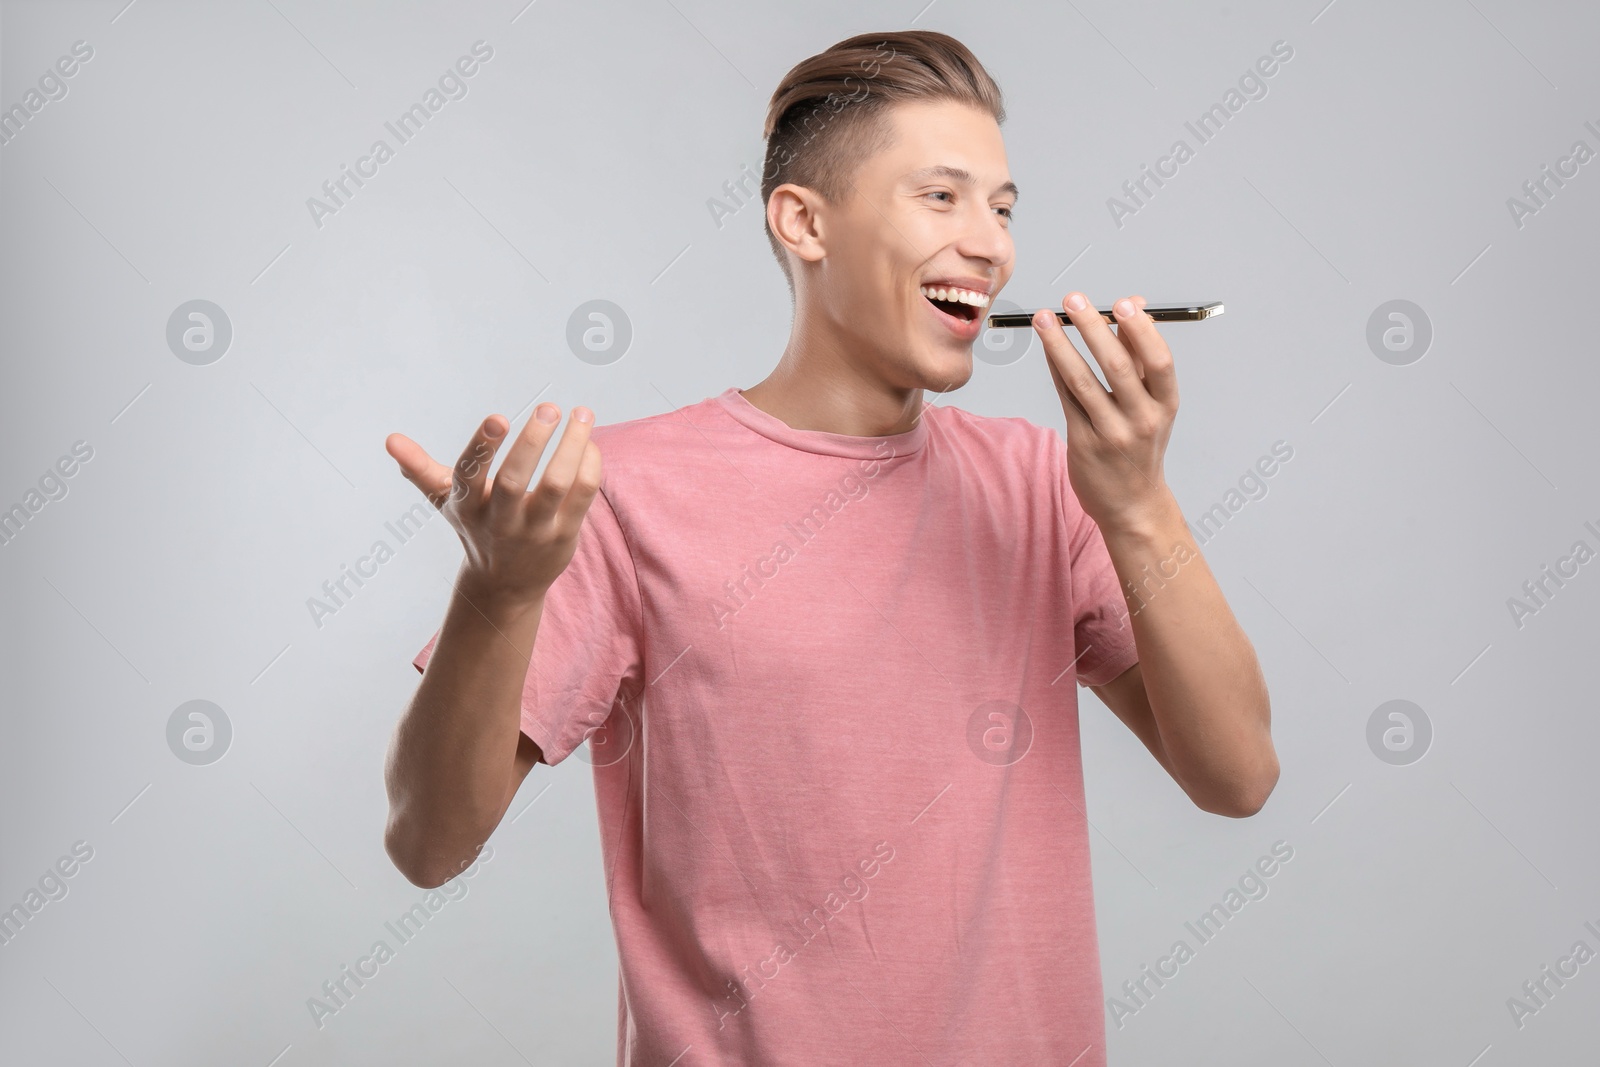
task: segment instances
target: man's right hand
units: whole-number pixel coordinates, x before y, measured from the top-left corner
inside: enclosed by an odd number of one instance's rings
[[[510,607],[538,602],[572,559],[584,517],[603,479],[600,449],[590,439],[594,413],[583,406],[575,407],[558,445],[537,485],[530,494],[528,484],[562,415],[554,403],[538,404],[492,480],[487,472],[510,423],[496,413],[480,424],[454,468],[435,462],[420,445],[398,432],[385,439],[386,450],[399,463],[402,473],[441,511],[457,532],[466,550],[460,580],[468,595]]]

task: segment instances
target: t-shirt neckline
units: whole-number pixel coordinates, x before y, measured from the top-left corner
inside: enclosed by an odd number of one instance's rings
[[[925,400],[922,415],[912,429],[901,433],[881,436],[859,436],[838,434],[825,431],[795,429],[773,415],[755,406],[744,397],[736,386],[731,386],[715,398],[732,417],[751,430],[780,444],[812,453],[850,458],[885,459],[917,452],[925,445],[928,432],[928,414],[933,405]]]

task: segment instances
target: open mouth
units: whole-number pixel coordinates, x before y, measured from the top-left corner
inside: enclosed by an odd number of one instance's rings
[[[938,309],[953,317],[969,322],[973,321],[983,314],[990,301],[987,294],[971,290],[935,285],[925,285],[920,287],[921,294]]]

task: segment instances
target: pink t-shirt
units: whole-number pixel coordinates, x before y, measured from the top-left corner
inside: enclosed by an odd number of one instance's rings
[[[1044,1064],[1103,1067],[1105,1033],[1079,743],[1076,686],[1108,683],[1138,660],[1125,603],[1098,527],[1083,513],[1065,474],[1066,445],[1053,429],[928,403],[915,429],[881,438],[792,429],[732,389],[677,411],[593,429],[607,469],[570,565],[549,589],[524,689],[521,726],[556,766],[588,738],[620,969],[619,1065]],[[414,659],[422,670],[438,635]]]

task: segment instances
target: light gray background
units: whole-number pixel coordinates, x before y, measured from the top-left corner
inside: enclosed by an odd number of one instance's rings
[[[1600,963],[1590,963],[1519,1029],[1505,1002],[1600,923],[1593,659],[1600,564],[1590,563],[1519,629],[1506,602],[1599,523],[1591,321],[1600,161],[1590,163],[1519,229],[1505,201],[1600,123],[1594,6],[1490,0],[988,5],[836,2],[761,6],[700,0],[327,5],[300,0],[106,2],[0,5],[0,106],[10,108],[77,39],[95,55],[0,154],[0,343],[4,350],[0,508],[10,508],[80,438],[95,455],[0,554],[4,729],[0,755],[0,907],[10,908],[80,839],[95,853],[0,954],[0,1062],[39,1064],[609,1064],[614,1052],[616,973],[587,764],[533,772],[464,897],[451,902],[320,1029],[305,1003],[425,895],[394,871],[382,848],[384,746],[418,677],[409,660],[438,624],[461,549],[444,521],[432,521],[319,629],[305,604],[419,498],[382,449],[397,429],[450,458],[489,411],[524,419],[534,398],[591,405],[605,424],[668,410],[764,377],[787,340],[789,299],[753,204],[716,227],[705,202],[760,158],[767,95],[790,65],[855,32],[927,26],[968,42],[1007,93],[1010,167],[1021,188],[1011,300],[1035,308],[1080,287],[1101,304],[1128,292],[1226,301],[1220,320],[1167,327],[1183,391],[1167,478],[1194,521],[1283,439],[1295,454],[1203,549],[1269,676],[1282,778],[1264,811],[1240,822],[1199,812],[1088,690],[1080,690],[1102,964],[1108,995],[1158,957],[1278,839],[1295,857],[1136,1015],[1108,1029],[1112,1063],[1543,1065],[1591,1056],[1600,1027]],[[480,38],[495,54],[430,124],[319,230],[304,204]],[[1279,39],[1295,56],[1121,229],[1105,205]],[[1037,345],[940,402],[1066,427]],[[625,358],[600,367],[573,358],[563,338],[574,307],[602,297],[624,308],[635,334]],[[167,348],[168,315],[194,298],[223,307],[235,334],[221,361],[194,367]],[[1367,346],[1368,315],[1393,298],[1424,308],[1435,335],[1424,359],[1395,367]],[[1368,717],[1389,699],[1415,701],[1434,727],[1424,759],[1394,767],[1368,748]],[[167,747],[168,717],[195,698],[224,708],[234,735],[221,761],[193,767]]]

